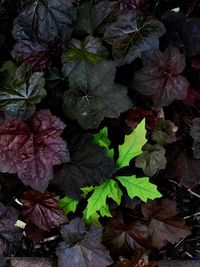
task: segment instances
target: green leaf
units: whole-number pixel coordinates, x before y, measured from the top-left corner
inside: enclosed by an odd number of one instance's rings
[[[130,160],[139,155],[142,153],[142,148],[143,146],[147,141],[146,137],[145,139],[146,134],[145,123],[145,119],[143,119],[134,131],[129,135],[125,137],[125,140],[123,144],[121,145],[119,145],[119,157],[116,164],[118,168],[121,168],[129,165]]]
[[[100,216],[97,212],[96,212],[89,217],[87,219],[86,215],[87,211],[86,208],[83,212],[83,217],[82,217],[84,221],[84,223],[88,225],[95,224],[96,226],[100,226],[100,227],[102,226],[99,220]]]
[[[114,154],[114,149],[109,149],[110,143],[111,143],[108,137],[108,131],[107,127],[105,127],[99,131],[99,133],[93,135],[94,139],[94,144],[101,146],[105,148],[106,148],[108,156],[112,158],[113,158]]]
[[[138,178],[137,179],[135,175],[133,176],[120,176],[116,177],[120,182],[126,189],[128,194],[131,199],[135,197],[139,197],[142,201],[146,202],[149,198],[150,199],[160,198],[162,195],[158,192],[157,187],[157,186],[149,182],[149,178],[148,177]]]
[[[60,199],[58,203],[59,206],[63,211],[66,216],[68,213],[72,212],[74,213],[77,207],[78,201],[67,196],[63,197],[65,198]]]
[[[87,219],[91,216],[92,216],[98,211],[105,216],[109,215],[110,217],[110,214],[108,210],[108,206],[106,202],[107,198],[111,198],[120,206],[122,193],[118,185],[114,180],[110,179],[109,179],[105,181],[105,182],[98,186],[94,187],[94,190],[92,194],[88,200],[88,202],[87,206],[85,210],[86,218]]]

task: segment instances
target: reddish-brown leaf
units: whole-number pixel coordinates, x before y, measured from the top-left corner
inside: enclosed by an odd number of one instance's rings
[[[185,67],[185,55],[180,53],[178,49],[170,45],[162,54],[159,50],[153,50],[144,54],[143,55],[143,60],[144,68],[140,70],[135,73],[135,77],[131,86],[142,94],[147,95],[152,95],[154,103],[157,107],[166,106],[172,103],[176,99],[180,100],[185,99],[189,85],[189,83],[186,78],[180,75],[183,71]]]
[[[109,223],[105,228],[104,237],[103,239],[105,243],[109,248],[112,253],[114,253],[126,251],[133,251],[136,249],[142,249],[146,246],[148,245],[149,235],[148,225],[146,222],[138,220],[134,220],[130,222],[126,223],[121,213],[120,212],[117,216],[112,218]]]
[[[149,220],[149,231],[151,243],[152,247],[160,248],[167,244],[168,242],[172,243],[176,243],[182,238],[184,238],[191,234],[190,228],[186,226],[184,220],[176,218],[175,216],[177,212],[176,207],[176,202],[166,199],[159,201],[150,201],[143,205],[142,206],[142,212],[145,218]]]
[[[24,210],[23,214],[27,220],[39,227],[40,229],[48,231],[49,230],[53,227],[60,225],[62,223],[66,222],[66,218],[63,214],[63,213],[58,206],[58,197],[54,195],[56,194],[51,193],[47,193],[43,194],[39,192],[31,190],[25,192],[20,200],[24,205]]]
[[[53,177],[53,166],[69,161],[69,154],[66,143],[60,136],[66,125],[58,118],[54,116],[47,110],[41,110],[32,117],[29,123],[29,127],[19,118],[15,118],[7,117],[4,123],[0,125],[0,172],[16,173],[22,182],[36,190],[43,192],[46,190],[49,182]]]

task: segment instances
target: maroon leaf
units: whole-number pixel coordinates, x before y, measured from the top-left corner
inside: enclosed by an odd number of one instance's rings
[[[49,182],[53,177],[53,166],[69,161],[69,155],[66,144],[60,135],[65,127],[65,124],[61,122],[58,118],[54,116],[47,110],[41,110],[32,117],[30,121],[30,127],[27,126],[21,119],[8,117],[6,118],[5,122],[0,125],[0,172],[16,173],[23,183],[30,186],[34,189],[43,192],[46,190]]]
[[[3,204],[0,203],[0,256],[4,256],[7,255],[8,257],[9,252],[12,247],[12,245],[14,245],[20,241],[22,237],[22,233],[20,229],[15,226],[15,224],[18,218],[18,213],[14,208],[10,207],[6,208]]]
[[[39,229],[36,225],[29,223],[27,224],[26,225],[25,230],[25,234],[27,238],[31,239],[33,242],[34,243],[38,243],[43,240],[45,235],[46,231]]]
[[[141,121],[144,117],[146,120],[146,126],[148,129],[152,129],[155,125],[156,121],[156,119],[154,115],[151,111],[144,109],[140,107],[135,107],[130,110],[126,119],[126,122],[129,127],[133,129],[135,129],[137,126]]]
[[[66,218],[63,214],[58,205],[58,198],[55,194],[51,193],[47,193],[43,194],[36,191],[30,190],[25,192],[20,200],[24,205],[24,210],[23,214],[27,219],[30,222],[34,224],[40,228],[40,229],[48,231],[49,230],[53,227],[57,226],[65,222],[66,222]]]
[[[179,74],[184,70],[185,66],[185,55],[180,53],[178,49],[170,45],[162,54],[159,50],[154,50],[143,54],[143,60],[144,68],[139,71],[135,72],[135,77],[131,86],[142,94],[147,95],[152,95],[154,103],[157,107],[166,106],[173,102],[176,99],[180,100],[185,98],[187,94],[187,90],[189,86],[189,83],[186,78]]]
[[[191,106],[195,106],[196,101],[199,100],[200,100],[200,92],[191,88],[189,88],[188,93],[186,97],[183,101],[185,105]]]
[[[200,160],[194,159],[192,156],[192,152],[186,150],[179,154],[176,158],[169,162],[168,163],[166,170],[164,172],[164,177],[171,179],[177,178],[178,182],[182,185],[189,188],[195,186],[200,183]]]
[[[61,233],[65,241],[61,242],[56,250],[56,254],[58,257],[58,267],[105,267],[113,263],[108,251],[101,243],[102,237],[102,228],[91,227],[89,231],[86,231],[85,227],[82,221],[78,218],[72,220],[69,224],[62,227]]]
[[[133,251],[136,249],[142,249],[146,246],[148,245],[149,235],[148,225],[143,221],[136,220],[126,223],[121,213],[120,215],[120,212],[117,216],[112,218],[109,223],[105,228],[105,230],[103,238],[104,242],[106,245],[110,250],[114,254],[119,252],[121,253],[125,251]]]
[[[150,201],[143,205],[142,206],[142,212],[146,219],[150,221],[149,225],[149,229],[151,244],[153,247],[160,248],[167,244],[168,242],[172,243],[176,243],[182,238],[184,238],[191,234],[190,228],[186,226],[184,221],[175,217],[176,213],[177,213],[176,208],[176,202],[169,200],[165,199],[160,201]]]

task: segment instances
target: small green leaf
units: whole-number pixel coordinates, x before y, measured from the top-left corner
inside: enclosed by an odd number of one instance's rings
[[[88,225],[95,224],[95,225],[100,227],[102,226],[100,222],[99,221],[100,216],[97,212],[92,215],[88,218],[87,219],[86,214],[87,210],[85,209],[83,212],[83,217],[82,217],[84,221],[84,223]]]
[[[69,214],[68,213],[72,212],[74,213],[77,207],[78,201],[67,196],[63,197],[65,198],[60,199],[58,203],[60,208],[62,209],[65,215]]]
[[[117,161],[117,167],[120,168],[124,167],[129,165],[130,160],[139,155],[142,153],[142,148],[143,146],[147,141],[146,137],[145,139],[146,134],[145,123],[145,119],[143,119],[134,131],[129,135],[125,137],[125,139],[124,144],[120,145],[119,146],[119,157]]]
[[[110,141],[108,137],[108,131],[107,127],[105,127],[99,131],[99,133],[93,135],[94,139],[94,144],[101,146],[105,148],[106,148],[108,156],[112,158],[113,158],[114,154],[114,149],[110,149],[109,147],[111,142]]]
[[[157,187],[157,186],[149,182],[149,178],[148,177],[138,178],[137,179],[135,175],[133,176],[122,176],[116,177],[120,182],[126,189],[128,194],[131,199],[135,197],[139,197],[142,201],[146,202],[149,198],[150,199],[160,198],[162,195],[158,192]]]
[[[88,200],[88,204],[85,210],[86,219],[87,219],[91,216],[92,216],[98,211],[99,211],[105,216],[107,213],[108,215],[108,207],[106,201],[108,197],[113,199],[119,206],[120,206],[122,193],[118,185],[114,180],[110,179],[109,179],[100,185],[95,187],[94,190],[93,194],[91,196]],[[110,212],[109,215],[110,217]]]

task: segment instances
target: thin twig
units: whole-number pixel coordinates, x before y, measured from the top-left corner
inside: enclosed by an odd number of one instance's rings
[[[176,249],[185,239],[186,238],[182,238],[175,246]]]
[[[61,235],[54,235],[56,236],[47,237],[49,238],[44,238],[44,240],[39,242],[41,243],[39,244],[43,243],[50,242],[55,240],[61,237],[59,236]]]
[[[196,213],[185,217],[182,219],[187,219],[200,215],[200,212],[198,212]]]
[[[198,198],[200,198],[200,195],[196,193],[189,188],[188,191],[189,192],[193,195],[197,197]]]

